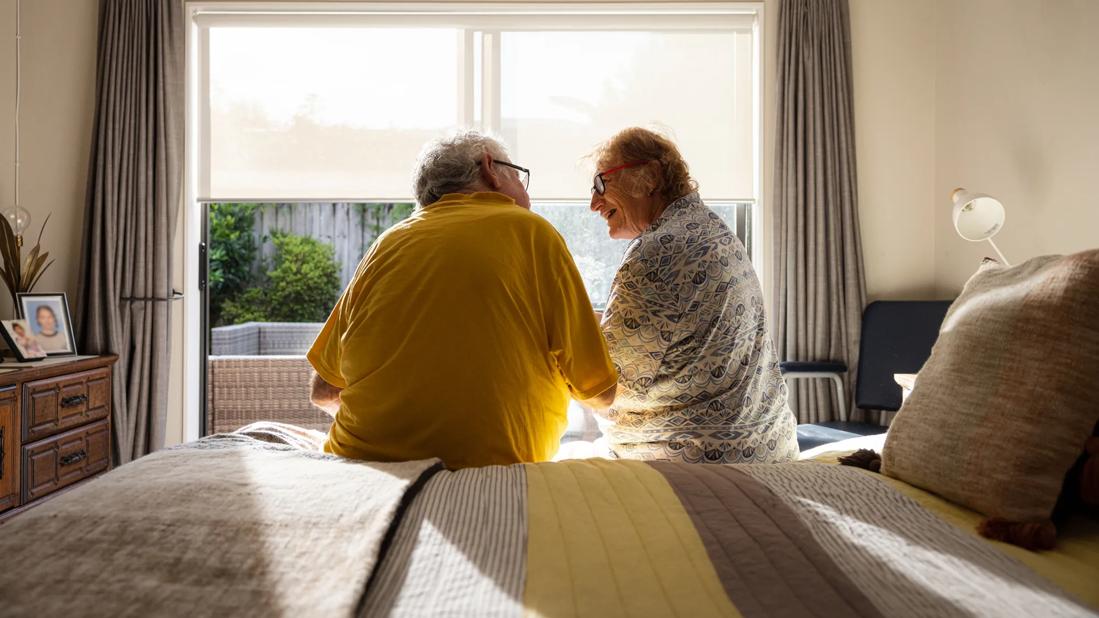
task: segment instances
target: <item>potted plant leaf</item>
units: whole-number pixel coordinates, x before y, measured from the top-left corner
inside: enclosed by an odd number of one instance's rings
[[[22,257],[22,238],[15,233],[7,217],[0,217],[0,257],[2,261],[0,276],[7,288],[11,297],[16,316],[21,317],[21,310],[17,301],[17,294],[31,291],[54,260],[47,261],[50,253],[41,251],[41,238],[49,219],[48,215],[43,222],[36,242],[26,257]]]

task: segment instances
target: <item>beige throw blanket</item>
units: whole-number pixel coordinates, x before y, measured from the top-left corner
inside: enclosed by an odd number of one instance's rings
[[[345,616],[354,613],[378,557],[381,544],[404,496],[415,483],[441,467],[437,459],[390,464],[356,462],[237,435],[223,435],[149,455],[19,516],[0,527],[0,554],[6,567],[0,570],[0,598],[5,616],[169,616],[216,615],[249,616]]]

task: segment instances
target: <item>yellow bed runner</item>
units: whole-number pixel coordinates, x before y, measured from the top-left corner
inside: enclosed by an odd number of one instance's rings
[[[527,470],[529,533],[525,602],[528,616],[560,618],[579,616],[740,616],[726,595],[690,518],[664,477],[645,462],[579,460],[549,465],[528,465]]]

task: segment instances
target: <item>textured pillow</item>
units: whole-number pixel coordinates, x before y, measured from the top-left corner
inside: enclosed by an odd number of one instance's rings
[[[1050,517],[1068,471],[1082,451],[1099,417],[1096,393],[1099,386],[1099,249],[1066,256],[1044,256],[1014,267],[986,264],[972,277],[946,315],[938,339],[914,389],[893,422],[882,455],[882,472],[988,516],[979,529],[984,535],[1035,548],[1052,546],[1055,534]]]

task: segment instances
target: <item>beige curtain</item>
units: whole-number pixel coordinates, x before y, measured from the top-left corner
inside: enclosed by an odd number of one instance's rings
[[[860,332],[861,312],[865,304],[865,284],[859,231],[848,0],[781,0],[778,17],[778,48],[774,207],[775,286],[773,307],[776,345],[783,360],[810,361],[843,361],[849,365],[847,395],[852,399]],[[791,381],[791,403],[801,422],[822,422],[834,419],[833,389],[825,380]]]
[[[100,0],[97,76],[97,97],[85,217],[77,319],[81,353],[112,353],[120,356],[115,371],[112,420],[115,464],[124,463],[163,446],[166,420],[168,371],[170,347],[171,248],[182,182],[184,91],[184,25],[183,2],[176,0]]]

